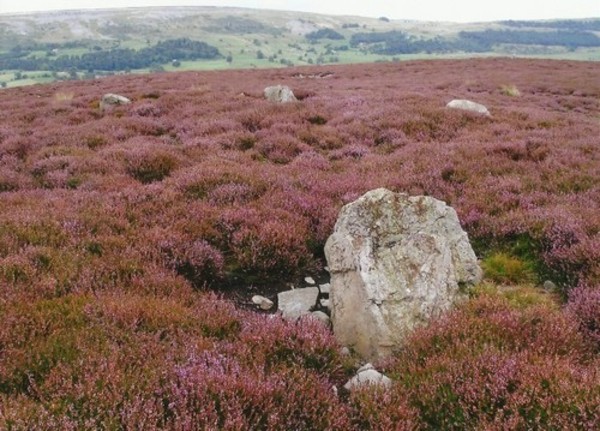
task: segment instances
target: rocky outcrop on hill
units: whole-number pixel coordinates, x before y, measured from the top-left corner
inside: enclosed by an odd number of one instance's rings
[[[334,231],[326,243],[325,252],[331,276],[331,314],[334,332],[341,344],[352,347],[365,358],[373,359],[385,356],[401,345],[402,341],[413,328],[449,309],[466,294],[469,287],[480,280],[481,272],[466,233],[462,230],[456,212],[442,201],[423,196],[411,197],[381,188],[368,192],[356,201],[344,206],[340,212]]]
[[[297,101],[297,99],[292,91],[289,87],[281,85],[275,86],[269,86],[264,89],[264,97],[268,100],[273,102],[282,103],[292,102]]]
[[[491,115],[487,107],[483,105],[469,100],[463,99],[455,99],[451,101],[446,105],[447,108],[464,110],[468,111],[487,116]]]

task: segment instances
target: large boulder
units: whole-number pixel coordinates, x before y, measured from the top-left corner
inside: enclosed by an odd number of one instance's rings
[[[430,197],[411,197],[381,188],[369,192],[342,208],[334,229],[325,246],[325,253],[331,275],[331,290],[330,295],[333,330],[341,344],[352,347],[365,359],[376,359],[387,355],[402,344],[403,340],[412,329],[449,309],[460,299],[465,297],[469,287],[480,281],[481,271],[467,236],[461,227],[455,210],[443,202]]]
[[[456,109],[464,110],[468,111],[487,116],[490,116],[490,113],[486,106],[469,100],[463,99],[454,99],[447,104],[446,107]]]
[[[268,100],[273,102],[284,103],[298,101],[291,89],[287,86],[278,85],[264,88],[264,97]]]

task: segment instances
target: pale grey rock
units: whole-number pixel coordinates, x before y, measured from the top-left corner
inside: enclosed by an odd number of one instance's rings
[[[295,319],[303,315],[309,314],[312,308],[315,307],[319,293],[318,287],[310,287],[286,291],[278,293],[278,308],[285,319]]]
[[[286,86],[278,85],[276,86],[269,86],[264,89],[264,97],[268,100],[273,102],[282,103],[295,102],[297,100],[291,89]]]
[[[315,285],[315,281],[312,277],[308,276],[309,277],[305,277],[304,280],[307,284],[311,285]]]
[[[269,310],[273,307],[274,303],[269,299],[263,296],[259,295],[254,295],[251,300],[254,304],[258,306],[262,309],[265,310]]]
[[[327,326],[331,325],[330,317],[325,313],[321,311],[314,311],[311,313],[311,317],[312,316]]]
[[[544,281],[543,286],[544,290],[548,291],[549,292],[554,292],[558,289],[555,283],[549,280],[545,280],[547,281]]]
[[[131,103],[131,100],[124,96],[116,94],[111,93],[103,94],[100,104],[100,108],[102,111],[115,106],[124,105]]]
[[[331,273],[331,316],[334,333],[341,344],[351,347],[364,358],[373,359],[386,356],[401,345],[406,336],[416,327],[451,308],[456,302],[466,297],[469,287],[481,281],[481,270],[466,234],[461,228],[455,211],[443,202],[430,197],[411,197],[381,188],[367,193],[341,210],[333,232],[325,244],[325,254]]]
[[[454,99],[446,105],[448,108],[465,110],[488,116],[490,116],[489,110],[483,105],[469,100],[463,99]]]
[[[385,387],[391,387],[392,381],[390,378],[379,372],[369,363],[362,367],[358,370],[356,375],[347,382],[344,386],[345,389],[350,390],[365,385],[379,385]]]
[[[347,347],[345,346],[340,349],[340,354],[343,356],[349,356],[351,353],[350,349]]]
[[[330,292],[331,283],[330,285],[330,283],[319,284],[319,289],[321,294],[326,294],[327,296]]]
[[[362,366],[357,370],[357,374],[358,374],[364,371],[375,369],[375,367],[370,363],[366,363],[366,364]]]
[[[329,310],[331,309],[330,300],[328,299],[320,299],[320,303],[321,307]]]

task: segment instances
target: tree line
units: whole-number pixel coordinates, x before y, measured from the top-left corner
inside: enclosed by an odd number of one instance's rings
[[[153,46],[136,50],[128,48],[116,48],[108,50],[97,50],[79,55],[64,55],[54,56],[50,52],[43,58],[29,56],[31,49],[23,48],[13,49],[7,54],[0,56],[0,69],[12,69],[28,71],[37,70],[61,71],[68,70],[93,71],[114,71],[143,68],[168,63],[174,61],[206,59],[213,59],[221,56],[219,50],[215,47],[199,41],[195,41],[188,38],[179,38],[160,42]]]
[[[561,46],[569,48],[586,47],[600,47],[600,38],[588,31],[572,30],[543,31],[527,30],[486,30],[484,31],[464,31],[459,33],[458,38],[447,38],[437,37],[429,39],[418,38],[400,31],[361,33],[353,34],[350,40],[350,45],[356,47],[367,44],[369,50],[376,53],[389,55],[418,53],[425,52],[429,53],[466,52],[484,52],[491,51],[495,45],[502,44]]]

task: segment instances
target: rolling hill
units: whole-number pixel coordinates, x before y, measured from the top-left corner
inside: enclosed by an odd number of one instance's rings
[[[526,56],[586,60],[600,60],[600,19],[530,22],[516,21],[464,24],[438,23],[342,16],[330,16],[306,13],[232,8],[198,7],[172,7],[168,8],[143,8],[0,15],[0,81],[5,87],[64,79],[89,78],[117,73],[168,70],[199,70],[283,67],[319,64],[397,61],[418,58],[449,58],[479,56]],[[161,44],[186,44],[205,43],[211,51],[210,55],[205,52],[168,50],[161,55]]]

